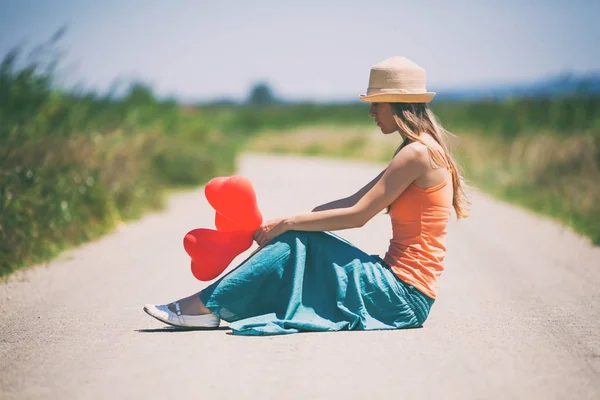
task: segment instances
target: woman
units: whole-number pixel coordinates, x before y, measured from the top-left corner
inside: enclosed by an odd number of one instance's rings
[[[424,323],[435,300],[437,281],[443,269],[446,230],[452,206],[459,218],[466,216],[462,179],[444,141],[444,131],[426,105],[436,94],[425,90],[425,70],[406,58],[392,57],[372,67],[367,94],[359,96],[362,101],[371,102],[370,113],[384,135],[399,132],[404,140],[391,161],[379,175],[355,194],[320,206],[309,212],[265,222],[254,234],[254,239],[262,247],[238,267],[200,292],[167,305],[148,305],[143,308],[148,314],[168,324],[196,328],[218,328],[221,319],[229,322],[234,334],[247,335],[285,334],[306,331],[367,330],[419,327]],[[367,254],[329,231],[360,227],[387,207],[391,218],[393,234],[385,258]]]

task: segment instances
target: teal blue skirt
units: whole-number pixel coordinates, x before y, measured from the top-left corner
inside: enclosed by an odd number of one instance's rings
[[[200,299],[216,316],[229,323],[234,335],[273,335],[306,332],[352,330],[377,330],[421,327],[426,319],[434,301],[410,285],[397,278],[379,256],[367,254],[344,239],[330,232],[311,232],[289,231],[277,237],[264,247],[249,257],[236,268],[213,283],[200,293]]]

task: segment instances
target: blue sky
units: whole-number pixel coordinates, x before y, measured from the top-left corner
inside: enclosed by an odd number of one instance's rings
[[[244,98],[253,82],[265,80],[283,97],[325,100],[354,99],[366,89],[370,66],[393,55],[406,56],[427,69],[428,89],[437,91],[505,82],[526,82],[566,72],[586,73],[600,70],[600,0],[590,0],[423,1],[383,0],[342,1],[308,0],[301,1],[267,0],[226,1],[84,0],[0,0],[0,54],[17,44],[24,43],[31,46],[45,40],[62,25],[68,24],[69,30],[60,45],[66,54],[62,70],[64,84],[84,83],[88,87],[106,89],[115,78],[139,78],[149,82],[159,94],[198,99],[222,97]]]

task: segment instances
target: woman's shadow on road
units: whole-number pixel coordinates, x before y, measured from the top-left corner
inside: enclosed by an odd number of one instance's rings
[[[145,329],[136,329],[135,331],[139,333],[168,333],[183,332],[206,331],[219,331],[230,330],[229,327],[205,328],[195,328],[173,327],[163,327],[165,328]]]

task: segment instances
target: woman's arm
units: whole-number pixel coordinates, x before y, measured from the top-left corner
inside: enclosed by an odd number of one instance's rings
[[[330,202],[319,206],[314,208],[312,212],[322,211],[334,209],[345,208],[351,207],[355,205],[377,182],[381,178],[385,171],[384,169],[380,174],[358,191],[354,194],[348,197]]]
[[[361,227],[395,200],[411,183],[427,171],[428,163],[427,149],[423,146],[409,145],[397,154],[382,173],[353,196],[348,203],[355,202],[346,208],[332,209],[322,211],[300,214],[284,219],[286,230],[319,231],[347,229],[357,227]]]
[[[428,170],[428,156],[426,147],[419,144],[411,144],[402,149],[391,161],[380,177],[358,200],[354,205],[344,208],[340,208],[304,213],[289,217],[267,222],[255,232],[254,239],[261,245],[265,244],[277,236],[289,230],[308,231],[330,231],[361,227],[390,204],[415,180]]]

